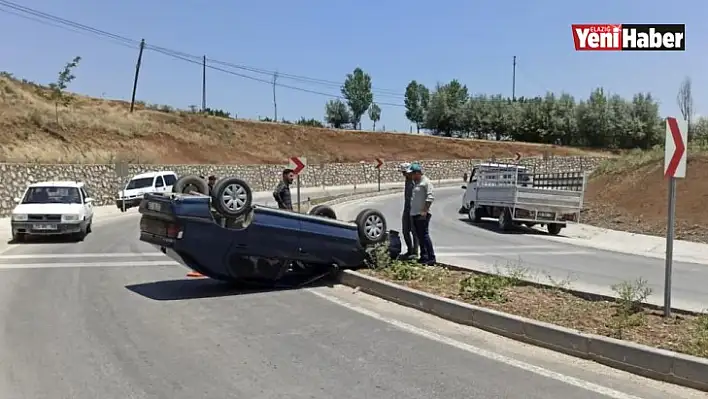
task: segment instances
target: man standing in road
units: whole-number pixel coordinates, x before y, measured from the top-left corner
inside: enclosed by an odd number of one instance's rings
[[[404,202],[402,218],[402,235],[408,251],[402,255],[402,258],[408,260],[417,257],[419,244],[417,236],[414,231],[411,213],[411,202],[413,190],[415,185],[407,169],[412,165],[409,163],[403,163],[399,165],[399,169],[402,173],[405,179],[404,198]]]
[[[211,194],[216,181],[216,177],[214,175],[210,175],[208,178],[208,189],[210,196]]]
[[[290,190],[290,186],[294,180],[294,170],[287,168],[282,171],[282,179],[275,188],[273,192],[273,196],[277,204],[279,209],[291,210],[292,212],[293,209]]]
[[[429,232],[429,225],[431,217],[430,208],[434,200],[433,183],[424,175],[420,163],[412,163],[407,170],[415,184],[412,195],[410,215],[413,217],[413,229],[418,238],[420,249],[420,258],[417,262],[427,265],[435,265],[436,259],[432,241]]]

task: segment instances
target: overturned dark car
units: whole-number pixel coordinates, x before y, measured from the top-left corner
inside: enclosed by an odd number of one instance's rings
[[[198,176],[184,176],[174,184],[172,193],[153,193],[145,195],[139,206],[140,219],[140,240],[155,245],[168,256],[191,269],[213,279],[231,282],[277,283],[285,280],[305,282],[319,278],[339,269],[354,269],[366,266],[370,260],[372,248],[387,240],[386,220],[379,211],[372,209],[362,210],[354,221],[339,221],[331,208],[323,205],[313,207],[307,215],[253,204],[252,190],[245,181],[235,177],[221,178],[210,191],[205,181]]]

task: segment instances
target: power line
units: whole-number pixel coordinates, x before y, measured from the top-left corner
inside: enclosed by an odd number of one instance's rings
[[[67,29],[76,33],[87,32],[112,41],[117,44],[133,48],[138,45],[139,41],[105,31],[36,10],[4,0],[0,0],[0,6],[4,6],[18,12],[5,9],[0,10],[13,15],[55,27]],[[192,62],[202,58],[186,53],[162,47],[147,44],[146,48],[183,61]],[[297,75],[280,73],[279,76],[293,80],[324,85],[341,87],[343,83]],[[272,76],[274,72],[263,69],[216,60],[208,58],[210,62],[228,67]],[[284,84],[278,82],[277,86],[303,92],[341,99],[341,96]],[[209,68],[236,76],[264,83],[272,84],[270,80],[262,79],[213,66],[207,64]],[[371,88],[377,95],[402,98],[402,94],[393,94],[392,90]],[[403,104],[380,102],[379,105],[403,107]],[[32,15],[37,18],[30,17],[19,13]]]

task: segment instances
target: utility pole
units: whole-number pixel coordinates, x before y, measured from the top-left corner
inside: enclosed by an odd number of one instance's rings
[[[273,76],[272,85],[273,96],[274,114],[274,122],[278,121],[277,111],[276,90],[276,83],[278,75],[278,72],[276,71]]]
[[[202,113],[206,112],[206,57],[204,54],[203,58],[202,69],[203,69],[202,78]]]
[[[130,112],[132,113],[134,109],[135,99],[136,93],[139,74],[141,63],[143,53],[145,45],[145,40],[141,38],[139,49],[139,53],[136,65],[136,70],[135,74],[130,108]]]
[[[515,101],[515,93],[516,73],[516,56],[513,56],[513,65],[512,84],[512,101]]]

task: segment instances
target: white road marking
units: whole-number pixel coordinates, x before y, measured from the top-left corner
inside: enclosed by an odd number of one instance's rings
[[[178,266],[179,263],[172,261],[137,261],[133,262],[127,261],[122,262],[88,262],[66,263],[39,263],[17,264],[0,264],[0,270],[5,269],[24,269],[47,268],[64,268],[87,267],[137,267],[160,266]]]
[[[530,249],[559,249],[563,248],[562,246],[552,245],[502,245],[498,246],[494,245],[492,246],[487,246],[486,248],[498,250],[505,249],[521,250]],[[474,245],[469,245],[465,246],[434,246],[434,250],[468,250],[475,247]]]
[[[82,253],[60,254],[28,254],[6,255],[0,255],[0,260],[9,260],[32,259],[60,259],[83,258],[115,258],[138,257],[162,257],[167,256],[160,252],[147,252],[143,253]]]
[[[549,370],[535,365],[524,362],[465,343],[453,339],[397,320],[385,317],[375,312],[360,307],[323,293],[309,289],[305,289],[310,293],[348,309],[386,323],[402,330],[479,356],[548,378],[612,398],[617,399],[641,399],[641,398],[597,384]]]
[[[504,252],[440,252],[436,251],[436,256],[461,257],[470,257],[493,256],[523,255],[585,255],[593,253],[589,251],[520,251],[518,246],[516,250],[512,250]]]

